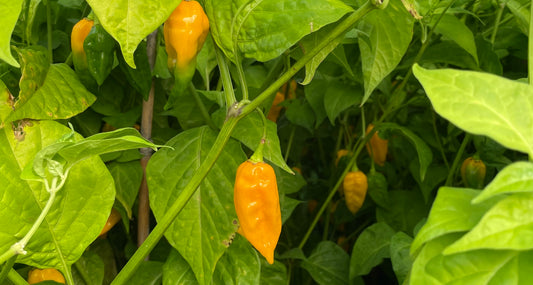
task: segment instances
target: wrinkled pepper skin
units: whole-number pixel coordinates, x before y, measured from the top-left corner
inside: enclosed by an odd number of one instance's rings
[[[91,75],[100,87],[112,70],[114,61],[115,41],[111,35],[105,30],[101,24],[97,24],[92,27],[90,32],[85,39],[83,46],[86,54],[87,66]]]
[[[164,29],[165,47],[168,57],[167,63],[169,68],[175,79],[175,84],[172,92],[178,95],[183,92],[194,75],[196,64],[196,57],[203,46],[209,31],[209,20],[202,7],[197,1],[193,1],[183,0],[164,23]],[[170,100],[164,108],[169,109],[176,99],[175,96],[168,99]]]
[[[87,69],[87,61],[86,54],[84,48],[84,42],[86,38],[89,34],[94,24],[94,21],[86,18],[84,18],[74,25],[71,34],[71,46],[73,58],[74,68],[75,66],[76,71],[83,70]]]
[[[107,233],[111,228],[121,220],[121,216],[119,212],[114,208],[113,208],[107,221],[99,236],[100,237]]]
[[[375,132],[369,141],[366,145],[367,150],[369,154],[373,159],[375,163],[381,166],[384,166],[386,160],[388,149],[388,140],[383,139],[379,137],[378,132]],[[374,124],[369,124],[367,128],[366,132],[367,136],[374,127]]]
[[[350,211],[354,214],[361,208],[365,199],[368,188],[368,184],[367,177],[362,171],[349,171],[343,180],[344,196],[345,194],[346,205]]]
[[[33,269],[28,273],[28,277],[27,282],[30,284],[34,284],[45,281],[54,281],[56,282],[65,284],[65,280],[62,274],[57,270],[52,268],[47,268],[49,269]]]
[[[266,163],[262,162],[254,163],[250,161],[244,161],[237,170],[234,191],[234,202],[236,211],[240,224],[239,232],[263,255],[271,265],[274,261],[274,252],[281,232],[282,224],[277,183],[275,173],[272,167]]]
[[[482,160],[471,157],[467,157],[469,158],[465,159],[461,167],[461,175],[464,183],[466,187],[471,188],[478,189],[482,189],[484,185],[484,182],[486,174],[486,167]]]

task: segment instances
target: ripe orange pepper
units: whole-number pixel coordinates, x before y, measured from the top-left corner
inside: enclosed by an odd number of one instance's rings
[[[272,120],[270,121],[276,122],[278,118],[283,107],[279,105],[279,104],[285,100],[285,96],[284,93],[278,91],[275,97],[271,107],[267,115],[267,119]]]
[[[76,70],[83,69],[87,69],[87,61],[86,54],[84,50],[84,43],[85,39],[91,30],[94,24],[94,21],[86,18],[84,18],[74,25],[71,34],[71,46],[74,66]]]
[[[65,284],[65,280],[62,274],[57,270],[52,268],[47,268],[49,269],[33,269],[29,271],[28,276],[27,282],[30,284],[34,284],[45,281],[54,281],[56,282]]]
[[[373,159],[375,163],[381,166],[385,164],[386,159],[388,150],[388,140],[383,139],[379,137],[378,132],[375,132],[369,141],[367,142],[366,147],[369,154]],[[367,126],[366,134],[368,135],[374,127],[373,123]]]
[[[358,170],[359,171],[351,171],[347,173],[343,181],[343,188],[347,206],[350,211],[354,214],[361,208],[365,199],[368,188],[368,184],[367,177],[362,171]]]
[[[236,211],[240,224],[239,233],[245,237],[266,259],[271,265],[274,261],[274,252],[281,232],[282,224],[277,183],[275,173],[273,169],[269,164],[262,162],[254,162],[247,160],[240,165],[237,171],[234,189],[234,202]]]
[[[121,220],[121,216],[119,212],[114,208],[113,208],[107,221],[99,236],[100,237],[107,233],[111,228]]]

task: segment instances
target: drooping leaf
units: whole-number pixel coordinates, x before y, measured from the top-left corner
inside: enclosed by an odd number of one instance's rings
[[[398,232],[390,239],[390,254],[392,266],[398,281],[398,284],[403,284],[403,282],[407,277],[411,269],[413,260],[410,255],[410,248],[413,238],[406,234],[402,232]]]
[[[526,84],[485,73],[447,69],[437,70],[426,70],[417,65],[413,65],[413,72],[424,88],[433,105],[436,112],[460,128],[470,133],[488,136],[504,146],[508,148],[527,153],[533,157],[533,117],[522,115],[531,113],[533,109],[533,87]]]
[[[235,45],[245,57],[254,58],[263,62],[276,58],[306,35],[318,30],[324,26],[338,20],[353,9],[338,0],[274,0],[252,1],[245,0],[231,1],[218,1],[210,0],[205,2],[205,8],[211,24],[211,32],[217,44],[231,60],[235,62]]]
[[[311,133],[313,132],[313,127],[315,124],[315,117],[312,109],[308,101],[301,98],[290,100],[286,100],[281,104],[286,107],[285,115],[290,122],[296,125],[303,127]]]
[[[440,21],[435,28],[435,32],[439,33],[454,41],[461,47],[467,51],[474,59],[477,64],[478,60],[476,45],[474,37],[472,31],[460,20],[456,16],[448,14],[444,14]]]
[[[348,85],[344,83],[340,82],[330,83],[324,95],[324,107],[331,124],[334,125],[336,119],[341,112],[349,108],[360,104],[363,96],[361,87],[359,86]]]
[[[264,258],[261,262],[261,269],[260,284],[267,285],[287,284],[287,269],[283,262],[275,262],[271,266]]]
[[[90,251],[86,251],[78,261],[76,262],[75,266],[76,270],[73,270],[74,278],[76,283],[80,282],[80,281],[87,285],[99,285],[103,284],[104,278],[104,263],[100,257],[94,252]],[[79,277],[77,278],[78,273]]]
[[[80,83],[74,71],[65,64],[52,64],[48,70],[43,85],[27,98],[27,100],[19,100],[15,102],[14,111],[4,120],[7,122],[23,119],[47,120],[52,119],[66,119],[82,112],[86,109],[96,100],[95,96],[86,90],[84,86]]]
[[[247,159],[239,144],[234,141],[229,141],[217,161],[192,197],[166,232],[166,236],[171,245],[178,250],[191,266],[200,283],[210,283],[216,264],[226,250],[236,232],[236,215],[233,203],[233,186],[238,165]],[[175,149],[164,148],[153,155],[147,167],[147,180],[150,192],[150,203],[156,219],[161,219],[180,194],[207,155],[216,138],[216,134],[208,127],[201,127],[185,131],[168,141],[167,145]]]
[[[10,46],[12,33],[15,27],[20,13],[22,8],[23,0],[11,0],[9,1],[4,1],[0,2],[0,23],[2,27],[0,31],[0,59],[15,67],[19,67],[18,63],[11,53]]]
[[[100,22],[105,29],[120,45],[125,60],[131,67],[136,68],[133,55],[139,43],[164,22],[181,1],[177,0],[152,1],[128,0],[104,1],[98,0],[88,0],[88,2]]]
[[[74,166],[71,170],[64,186],[57,193],[56,199],[44,221],[26,247],[28,254],[18,256],[17,262],[43,268],[57,268],[64,272],[74,263],[78,260],[90,243],[94,241],[99,234],[105,223],[114,201],[115,191],[113,180],[106,167],[98,157],[92,157]],[[0,210],[0,252],[4,252],[13,244],[21,239],[25,235],[36,220],[49,197],[43,183],[39,182],[20,180],[21,170],[30,163],[39,150],[54,143],[64,135],[72,131],[55,121],[35,121],[20,127],[19,131],[24,131],[15,134],[11,128],[0,129],[0,155],[2,163],[0,178],[4,185],[0,189],[0,194],[3,198]]]
[[[240,235],[236,235],[233,241],[224,255],[220,259],[216,266],[213,278],[213,284],[260,284],[259,282],[261,270],[261,265],[260,258],[257,252],[249,242],[245,238]]]
[[[314,79],[312,82],[304,87],[305,97],[309,103],[309,104],[313,110],[315,115],[316,121],[315,127],[318,127],[324,120],[327,116],[326,110],[324,106],[324,98],[325,94],[324,90],[326,90],[328,85],[328,81],[324,80]]]
[[[115,182],[116,192],[116,198],[124,208],[129,218],[132,219],[132,210],[142,181],[143,171],[139,161],[132,161],[128,162],[112,162],[108,164],[108,168]]]
[[[329,284],[348,284],[349,261],[349,257],[343,249],[335,243],[328,241],[324,241],[318,244],[318,245],[308,258],[302,261],[302,268],[306,269],[308,272],[318,284],[324,285]]]
[[[395,232],[392,228],[385,223],[376,223],[365,229],[358,238],[353,247],[350,263],[350,280],[360,276],[368,274],[373,268],[381,263],[384,258],[390,258],[390,249],[389,247],[391,238],[394,236]]]
[[[359,24],[358,28],[369,37],[369,41],[359,40],[359,47],[361,51],[361,56],[364,79],[364,96],[361,102],[361,105],[367,101],[373,91],[382,80],[392,71],[396,68],[406,51],[411,41],[413,30],[414,19],[405,9],[399,1],[389,1],[389,5],[384,9],[375,11],[366,16]]]

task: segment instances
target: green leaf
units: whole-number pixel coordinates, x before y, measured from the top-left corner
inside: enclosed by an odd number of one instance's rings
[[[131,68],[123,59],[123,57],[119,57],[120,63],[119,65],[126,77],[128,81],[135,89],[138,92],[142,95],[144,100],[148,101],[149,93],[151,88],[152,80],[152,76],[147,54],[146,42],[142,41],[138,46],[134,53],[134,61],[137,68],[135,69]],[[161,53],[166,54],[164,48],[157,50],[158,56],[160,52]],[[164,66],[168,73],[168,69],[165,62]],[[169,75],[170,78],[170,72]]]
[[[394,236],[395,232],[392,228],[385,223],[377,223],[368,227],[362,232],[353,246],[350,264],[350,280],[360,276],[368,274],[373,268],[381,263],[384,258],[390,258],[390,239]]]
[[[431,195],[434,190],[446,180],[448,172],[449,171],[447,167],[441,164],[433,164],[429,166],[425,175],[425,179],[422,181],[420,181],[419,163],[412,163],[409,165],[409,169],[419,186],[422,193],[424,197],[424,200],[426,203],[430,201]]]
[[[485,203],[474,205],[471,204],[472,199],[476,197],[480,192],[479,190],[461,188],[441,187],[438,192],[429,215],[427,221],[417,234],[411,246],[411,253],[413,254],[425,243],[446,234],[458,232],[464,232],[473,228],[480,220],[485,213],[495,203]]]
[[[530,12],[527,6],[529,5],[525,4],[524,3],[523,5],[524,1],[510,0],[505,2],[506,6],[512,13],[514,15],[519,27],[524,34],[528,35],[529,28]]]
[[[143,170],[139,161],[124,162],[126,163],[112,162],[107,166],[115,182],[116,192],[116,198],[121,204],[127,212],[128,218],[132,219],[132,210],[140,187],[143,175]]]
[[[224,255],[221,257],[216,266],[213,277],[213,284],[259,284],[261,268],[260,259],[257,252],[245,238],[237,234],[235,238]]]
[[[284,101],[281,105],[286,107],[285,115],[290,122],[296,125],[303,127],[311,133],[313,133],[313,128],[315,120],[314,114],[312,109],[309,103],[305,100],[301,98],[296,98],[298,99],[288,100]]]
[[[362,67],[364,79],[364,96],[362,100],[361,105],[367,101],[373,91],[387,75],[394,70],[406,52],[412,38],[414,19],[405,9],[399,1],[390,1],[386,9],[378,10],[364,17],[358,27],[361,31],[369,37],[369,41],[361,40],[358,41],[361,53]]]
[[[496,196],[508,193],[527,192],[533,192],[533,163],[529,162],[516,162],[509,165],[499,172],[489,185],[472,201],[475,204]]]
[[[322,241],[318,245],[307,259],[303,260],[301,265],[313,278],[317,283],[322,285],[344,284],[348,284],[349,257],[344,250],[335,243],[328,241]]]
[[[7,1],[0,1],[0,21],[2,28],[0,31],[0,59],[4,61],[13,66],[18,67],[20,66],[12,55],[10,49],[11,36],[13,31],[15,27],[20,13],[22,9],[23,0],[11,0]]]
[[[420,220],[427,216],[428,209],[424,202],[422,195],[418,192],[401,190],[396,190],[394,191],[389,191],[389,206],[386,208],[377,207],[376,212],[376,218],[378,222],[384,222],[397,231],[402,231],[410,234]]]
[[[9,115],[12,111],[12,105],[14,104],[13,99],[14,99],[9,90],[6,86],[2,80],[0,80],[0,123],[4,122],[5,118],[9,116]]]
[[[98,22],[92,28],[90,32],[85,39],[83,45],[84,52],[85,50],[88,69],[90,74],[96,81],[99,86],[101,85],[111,72],[114,63],[115,51],[115,41]]]
[[[224,253],[235,234],[236,215],[233,203],[233,187],[237,168],[246,158],[239,144],[234,141],[229,141],[217,161],[192,197],[166,232],[166,236],[171,245],[178,250],[191,266],[200,283],[209,284],[217,262]],[[156,218],[161,219],[180,194],[200,165],[211,148],[216,138],[216,134],[208,126],[185,131],[168,141],[167,145],[175,149],[164,148],[153,155],[147,167],[147,180],[150,192],[150,205]]]
[[[163,285],[197,285],[198,283],[192,270],[190,266],[184,258],[180,255],[178,251],[172,250],[169,255],[163,267]]]
[[[203,79],[207,87],[210,82],[210,76],[212,72],[217,66],[217,62],[215,50],[213,41],[212,37],[208,36],[202,48],[198,54],[196,60],[197,63],[196,68],[199,72]],[[166,67],[166,62],[165,65]]]
[[[435,28],[435,32],[441,34],[450,39],[454,41],[461,47],[469,53],[474,59],[477,64],[478,62],[477,52],[475,40],[472,32],[463,22],[453,15],[445,14],[440,20],[438,24]],[[434,17],[435,21],[436,21],[437,17]]]
[[[85,88],[79,81],[73,70],[65,64],[54,64],[50,66],[43,85],[26,100],[15,101],[14,110],[4,121],[9,122],[26,118],[38,120],[61,119],[66,119],[82,112],[86,109],[96,100],[95,96],[88,92]]]
[[[173,104],[172,109],[162,113],[159,115],[171,115],[177,118],[180,125],[185,130],[194,128],[199,127],[205,124],[205,119],[201,112],[197,102],[192,94],[188,94],[189,90],[185,90],[185,91],[175,97],[176,102],[179,102],[179,104]],[[215,103],[207,99],[203,96],[199,96],[201,100],[208,111]]]
[[[127,284],[136,285],[156,285],[161,284],[162,278],[162,271],[163,263],[156,261],[142,261],[137,269],[127,282]]]
[[[402,232],[398,232],[390,239],[390,254],[392,266],[398,281],[398,284],[402,284],[409,274],[412,266],[413,261],[410,255],[410,251],[409,251],[413,238],[406,234]]]
[[[91,251],[85,251],[82,256],[75,264],[74,277],[76,284],[81,281],[80,285],[81,284],[92,285],[99,285],[103,284],[104,278],[104,263],[100,257],[95,253]],[[79,276],[77,279],[76,272]],[[84,281],[89,281],[88,283]]]
[[[19,83],[20,91],[18,97],[18,104],[23,104],[27,102],[39,88],[43,85],[50,67],[47,51],[43,46],[36,46],[22,49],[16,49],[21,63],[21,71],[22,75]]]
[[[305,180],[301,174],[297,173],[291,174],[285,171],[278,167],[274,167],[278,188],[280,194],[286,194],[284,195],[292,194],[298,192],[301,188],[307,184]]]
[[[294,199],[284,195],[281,195],[281,191],[280,194],[280,202],[281,212],[282,222],[284,223],[291,215],[294,210],[301,202],[301,201]]]
[[[217,44],[231,60],[235,61],[236,54],[239,50],[246,57],[256,59],[263,62],[276,58],[306,35],[318,30],[328,24],[338,20],[347,13],[354,10],[339,0],[274,0],[252,1],[245,0],[227,1],[218,1],[210,0],[205,2],[205,8],[211,24],[211,32]],[[234,50],[237,45],[238,51]]]
[[[368,193],[370,197],[378,206],[383,207],[387,207],[390,203],[389,199],[388,190],[388,183],[386,178],[383,174],[379,172],[372,171],[367,175],[368,185]]]
[[[86,248],[95,240],[106,222],[115,198],[115,192],[113,180],[106,167],[98,157],[92,157],[72,167],[65,185],[57,194],[56,199],[44,221],[26,247],[28,255],[18,255],[17,262],[42,268],[57,268],[64,272],[81,257]],[[23,180],[19,179],[22,169],[30,163],[39,150],[53,144],[64,135],[72,131],[55,121],[35,121],[28,125],[23,126],[23,134],[15,135],[11,128],[0,129],[0,155],[2,163],[2,169],[0,176],[3,185],[0,189],[1,202],[0,209],[0,252],[4,252],[13,244],[21,239],[25,235],[36,220],[49,197],[43,183]]]
[[[147,1],[135,0],[117,0],[112,2],[99,0],[88,0],[88,2],[100,22],[105,29],[120,45],[125,60],[131,67],[135,68],[134,56],[134,52],[141,41],[152,32],[162,25],[163,23],[178,5],[180,0]]]
[[[317,128],[324,120],[327,116],[326,110],[324,106],[324,98],[325,94],[324,90],[327,90],[328,84],[327,80],[318,79],[314,79],[312,82],[304,87],[305,98],[306,98],[314,112],[316,120],[315,128]]]
[[[427,170],[432,161],[433,157],[431,150],[424,141],[409,129],[405,127],[398,125],[394,123],[381,123],[376,128],[377,131],[386,130],[398,131],[402,133],[407,139],[411,141],[417,152],[418,156],[418,162],[420,167],[419,174],[420,180],[424,181]]]
[[[283,262],[275,262],[272,265],[267,263],[266,259],[261,259],[261,269],[260,284],[265,285],[270,285],[287,284],[287,269]]]
[[[493,249],[507,249],[524,250],[533,248],[533,235],[529,234],[533,231],[533,217],[530,212],[533,207],[533,194],[529,193],[519,193],[508,197],[500,201],[490,209],[473,229],[456,242],[447,248],[443,253],[449,254],[484,248]]]
[[[511,149],[527,153],[533,157],[533,119],[529,116],[522,115],[532,113],[533,107],[533,86],[493,75],[476,72],[447,69],[437,70],[426,70],[415,64],[413,68],[413,73],[421,83],[431,101],[436,112],[460,128],[470,133],[488,136],[504,146]]]
[[[253,151],[257,148],[263,135],[263,121],[258,113],[254,112],[239,121],[232,134],[232,137],[238,140]],[[281,153],[280,142],[277,133],[277,125],[267,119],[267,133],[263,151],[264,159],[268,160],[288,173],[293,174],[293,172],[286,163]],[[217,112],[213,115],[214,120],[218,127],[221,127],[225,118],[224,112]]]
[[[335,121],[341,112],[353,106],[360,104],[363,96],[362,91],[363,91],[359,86],[355,86],[349,85],[339,81],[335,82],[330,82],[324,96],[324,102],[323,102],[326,113],[332,125],[335,125]]]

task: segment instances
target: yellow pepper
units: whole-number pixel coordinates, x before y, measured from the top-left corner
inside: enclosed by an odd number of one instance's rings
[[[107,233],[111,228],[121,220],[121,216],[119,212],[115,209],[113,208],[107,221],[99,236],[100,237]]]
[[[351,171],[347,173],[343,181],[343,186],[346,203],[349,210],[354,214],[361,208],[365,199],[368,188],[368,183],[366,175],[361,171]]]
[[[45,281],[54,281],[56,282],[65,284],[65,280],[62,274],[57,270],[52,268],[47,268],[49,269],[33,269],[29,271],[28,276],[27,282],[30,284],[34,284]]]
[[[373,159],[375,163],[381,166],[385,164],[386,159],[388,150],[388,140],[383,139],[379,137],[377,130],[366,145],[367,150],[369,154]],[[369,124],[367,128],[366,132],[367,136],[374,127],[374,124]]]
[[[89,33],[94,25],[94,21],[86,18],[84,18],[74,25],[71,34],[71,47],[73,56],[73,60],[74,66],[76,70],[87,69],[87,61],[86,54],[84,50],[84,42]]]

